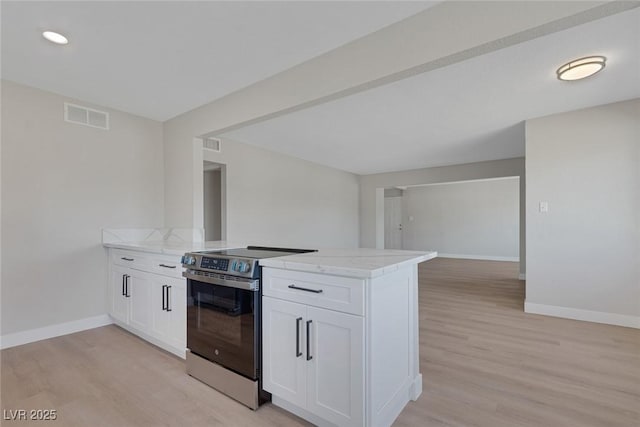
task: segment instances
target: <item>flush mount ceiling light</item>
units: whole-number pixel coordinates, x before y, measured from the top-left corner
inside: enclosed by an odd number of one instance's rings
[[[68,39],[63,35],[59,33],[52,31],[44,31],[42,34],[43,37],[48,40],[56,44],[65,45],[68,43]]]
[[[558,80],[572,81],[582,79],[593,75],[600,71],[605,67],[606,57],[602,56],[590,56],[588,57],[580,58],[567,63],[558,68],[556,72]]]

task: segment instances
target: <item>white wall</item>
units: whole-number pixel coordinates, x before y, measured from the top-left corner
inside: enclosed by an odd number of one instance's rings
[[[528,269],[525,307],[527,311],[640,327],[640,99],[531,120],[526,123],[526,163],[527,191],[526,200]],[[549,202],[549,213],[538,212],[539,201]]]
[[[358,180],[356,175],[229,140],[224,142],[223,154],[208,153],[205,160],[226,164],[227,202],[227,240],[252,244],[312,248],[343,247],[358,247]]]
[[[223,140],[221,153],[216,153],[206,149],[204,155],[201,142],[194,142],[194,136],[205,133],[209,122],[197,115],[164,122],[165,170],[165,226],[202,228],[203,218],[202,193],[203,189],[202,164],[204,160],[226,165],[226,240],[235,243],[317,248],[358,246],[358,179],[356,175],[227,139]]]
[[[166,224],[189,227],[202,222],[201,213],[194,209],[200,196],[184,190],[201,186],[201,176],[195,173],[197,159],[202,156],[193,147],[192,137],[213,133],[218,134],[344,96],[454,63],[535,37],[615,12],[625,7],[611,2],[496,2],[473,5],[469,2],[442,2],[426,11],[352,42],[174,118],[164,124]],[[360,211],[362,237],[359,244],[368,247],[375,247],[375,191],[367,188],[360,194],[365,196]],[[460,174],[468,177],[455,177],[451,180],[486,178],[506,175],[494,175],[491,170],[468,174],[457,168]],[[459,32],[449,24],[454,21],[468,31]],[[429,173],[424,176],[437,178],[439,172]],[[518,18],[509,20],[501,19],[502,15]],[[403,184],[419,184],[425,182],[420,180]],[[434,38],[444,43],[430,43]],[[524,230],[520,240],[524,245]],[[524,259],[520,269],[524,273]],[[519,251],[524,257],[524,247]],[[384,204],[380,200],[378,210]],[[417,175],[409,172],[408,177]]]
[[[518,261],[519,251],[519,185],[518,178],[503,179],[432,185],[408,188],[403,193],[403,233],[404,249],[417,250],[437,250],[440,256],[455,256],[467,258]]]
[[[376,237],[384,234],[381,221],[377,220],[384,213],[384,207],[381,203],[385,188],[400,186],[406,186],[494,178],[519,176],[520,185],[519,252],[520,262],[520,273],[525,274],[525,222],[524,218],[525,194],[524,158],[509,159],[481,162],[458,165],[429,168],[398,172],[360,176],[360,247],[376,247]],[[522,137],[524,140],[524,128]]]
[[[96,106],[92,106],[110,112],[111,129],[107,131],[63,122],[63,102],[68,101],[91,107],[83,102],[2,80],[2,241],[2,282],[1,335],[7,334],[105,314],[107,310],[106,300],[107,278],[105,251],[101,244],[101,227],[161,227],[163,223],[163,168],[162,127],[160,123]]]

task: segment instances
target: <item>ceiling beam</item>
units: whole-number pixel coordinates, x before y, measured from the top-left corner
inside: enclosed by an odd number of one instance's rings
[[[165,123],[169,128],[174,124],[183,129],[184,124],[197,135],[218,135],[246,126],[334,100],[422,73],[443,67],[640,6],[640,1],[450,1],[443,2],[411,17],[382,29],[175,118]]]

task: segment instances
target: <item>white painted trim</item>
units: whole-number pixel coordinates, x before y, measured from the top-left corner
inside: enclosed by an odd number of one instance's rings
[[[411,385],[409,390],[410,394],[410,399],[416,402],[422,393],[423,388],[422,383],[422,375],[420,372],[414,379]]]
[[[479,255],[457,254],[439,253],[438,256],[440,258],[446,258],[467,259],[484,260],[499,261],[518,262],[520,261],[519,257],[492,256]]]
[[[4,349],[42,340],[86,330],[108,325],[113,323],[111,317],[106,314],[96,316],[34,329],[8,334],[0,336],[0,349]]]
[[[526,274],[524,273],[520,273],[518,277],[519,280],[526,280]]]
[[[384,249],[384,194],[384,188],[375,188],[375,232],[376,249]]]
[[[417,184],[400,187],[396,187],[404,190],[422,187],[442,185],[458,184],[476,182],[483,182],[505,180],[520,179],[520,176],[514,175],[515,176],[494,177],[490,178],[486,178],[463,180],[453,181],[437,182],[421,184]]]
[[[556,306],[525,302],[523,310],[527,313],[544,315],[563,318],[600,323],[628,327],[640,329],[640,316],[635,316],[587,310],[568,307]]]

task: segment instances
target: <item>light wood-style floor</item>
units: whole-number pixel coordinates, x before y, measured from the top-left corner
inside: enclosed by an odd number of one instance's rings
[[[517,281],[517,263],[465,260],[435,259],[420,265],[420,356],[424,390],[418,401],[409,403],[394,426],[615,426],[640,427],[640,330],[523,314],[524,283]],[[253,412],[185,374],[183,362],[115,326],[109,326],[1,351],[1,409],[57,409],[59,419],[54,422],[2,421],[2,425],[125,426],[299,426],[307,423],[269,404]]]

